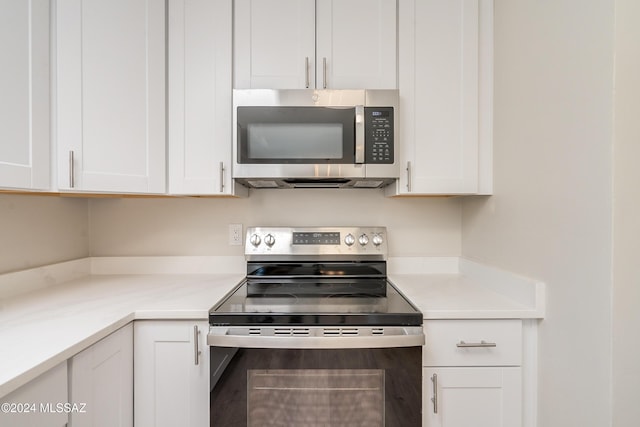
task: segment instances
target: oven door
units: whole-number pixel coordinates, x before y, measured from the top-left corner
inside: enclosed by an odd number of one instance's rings
[[[396,335],[396,340],[391,336],[349,336],[349,330],[335,330],[335,337],[304,336],[296,337],[295,330],[285,331],[286,328],[273,328],[266,336],[242,337],[235,342],[240,345],[249,342],[248,346],[231,348],[234,334],[220,334],[221,328],[209,334],[208,340],[211,345],[217,341],[227,347],[212,347],[212,354],[236,352],[215,384],[210,396],[212,426],[420,426],[422,398],[422,345],[424,337],[420,327]],[[212,373],[223,360],[212,360]],[[219,340],[223,336],[232,338]]]
[[[364,427],[387,426],[399,426],[408,427],[421,425],[421,347],[379,349],[239,349],[210,395],[211,426],[256,426],[360,426]]]

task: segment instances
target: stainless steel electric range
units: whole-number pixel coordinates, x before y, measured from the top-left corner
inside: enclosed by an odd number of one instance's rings
[[[421,398],[421,350],[425,340],[422,328],[422,313],[386,278],[387,233],[384,227],[254,227],[248,229],[245,244],[247,278],[211,310],[208,340],[212,356],[212,372],[216,372],[211,398],[212,425],[237,426],[293,425],[316,426],[420,426]]]

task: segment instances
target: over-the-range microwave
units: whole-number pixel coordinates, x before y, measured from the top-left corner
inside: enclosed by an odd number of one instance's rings
[[[379,188],[391,183],[399,177],[398,150],[398,90],[317,90],[309,89],[277,90],[247,89],[233,91],[233,154],[234,158],[233,173],[234,179],[241,184],[254,188]]]

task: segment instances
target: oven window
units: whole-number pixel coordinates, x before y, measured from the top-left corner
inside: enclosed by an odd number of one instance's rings
[[[291,369],[287,370],[248,370],[248,399],[247,406],[248,426],[282,425],[293,426],[345,426],[364,425],[369,427],[384,426],[384,370],[378,369]]]
[[[348,349],[281,349],[243,348],[239,349],[215,384],[210,396],[211,427],[280,426],[333,427],[361,427],[384,426],[421,427],[422,385],[422,347],[408,347],[403,348]],[[219,364],[213,362],[212,369]]]
[[[342,146],[343,142],[342,125],[338,123],[260,123],[258,124],[249,124],[247,130],[247,149],[249,157],[253,159],[342,159]]]

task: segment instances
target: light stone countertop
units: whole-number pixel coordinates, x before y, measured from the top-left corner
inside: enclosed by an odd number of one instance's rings
[[[169,258],[120,259],[114,258],[77,260],[50,267],[34,269],[27,274],[15,273],[0,277],[0,397],[4,396],[63,361],[68,359],[131,321],[139,319],[181,319],[206,320],[211,307],[241,281],[244,275],[237,267],[243,263],[235,260],[177,259]],[[389,274],[390,280],[424,313],[424,319],[542,318],[544,314],[544,284],[472,263],[454,260],[455,267],[459,272],[440,272],[433,274]],[[27,293],[8,295],[1,291],[25,280],[35,282],[41,281],[44,285],[30,286]],[[399,263],[403,271],[416,270],[404,261]],[[228,271],[224,274],[214,274],[211,270]],[[155,270],[162,274],[148,274]]]
[[[460,273],[456,274],[390,275],[389,279],[422,312],[424,320],[447,319],[488,319],[511,318],[541,318],[539,311],[534,307],[515,300],[501,294],[487,287],[477,284],[473,279]]]
[[[189,319],[206,320],[210,308],[243,279],[241,274],[211,275],[171,275],[112,275],[90,276],[0,301],[0,396],[4,396],[27,382],[74,355],[135,319]]]

